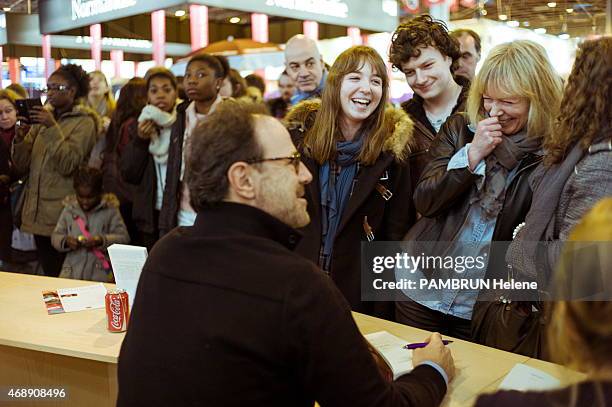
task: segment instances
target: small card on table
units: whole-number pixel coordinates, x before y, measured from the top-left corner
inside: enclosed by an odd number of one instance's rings
[[[49,315],[93,309],[104,308],[105,304],[105,296],[107,292],[106,287],[101,283],[92,285],[72,288],[68,288],[53,290],[47,290],[42,292],[43,298]]]

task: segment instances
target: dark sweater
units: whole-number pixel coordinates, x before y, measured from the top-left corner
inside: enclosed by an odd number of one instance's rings
[[[383,379],[353,319],[347,303],[329,278],[308,261],[291,251],[299,239],[297,232],[259,209],[239,204],[223,203],[215,209],[200,212],[194,226],[176,228],[158,242],[148,258],[141,275],[128,331],[120,353],[118,371],[119,389],[118,406],[312,406],[315,400],[323,406],[416,406],[423,407],[439,405],[447,388],[442,377],[432,366],[422,365],[392,383]]]

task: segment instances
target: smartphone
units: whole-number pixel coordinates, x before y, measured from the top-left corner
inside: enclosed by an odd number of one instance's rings
[[[42,103],[40,98],[31,98],[27,99],[18,99],[15,101],[18,113],[18,116],[24,117],[27,122],[31,123],[32,121],[30,117],[30,111],[34,106],[38,106],[42,107]]]

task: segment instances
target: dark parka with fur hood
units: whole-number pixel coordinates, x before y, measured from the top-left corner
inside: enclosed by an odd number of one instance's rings
[[[367,232],[371,229],[375,241],[396,241],[401,239],[415,221],[416,214],[413,203],[410,170],[406,157],[410,154],[413,141],[413,123],[406,113],[400,109],[390,107],[385,110],[388,133],[381,153],[373,165],[360,165],[347,206],[341,218],[334,245],[329,274],[355,311],[392,319],[392,304],[383,302],[361,302],[361,242],[368,241]],[[302,102],[294,107],[287,115],[286,122],[294,142],[303,156],[302,160],[312,174],[313,179],[306,189],[306,196],[311,223],[300,231],[305,234],[296,251],[317,264],[322,243],[319,171],[320,165],[304,151],[303,140],[306,133],[311,127],[320,107],[320,100],[316,99]]]

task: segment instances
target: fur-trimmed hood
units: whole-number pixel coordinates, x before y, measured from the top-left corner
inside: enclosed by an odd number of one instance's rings
[[[102,134],[103,126],[102,120],[99,114],[92,108],[78,101],[74,106],[72,110],[62,114],[61,118],[75,117],[90,116],[94,122],[97,138]],[[53,106],[47,103],[46,108],[53,112]]]
[[[95,212],[101,209],[108,208],[118,208],[120,203],[118,199],[113,193],[107,193],[103,194],[100,202],[91,212]],[[63,206],[67,208],[71,213],[80,215],[84,215],[83,211],[77,201],[76,195],[68,195],[62,202]]]
[[[388,128],[385,142],[383,147],[383,151],[392,153],[397,161],[405,161],[407,157],[413,150],[415,146],[415,141],[413,133],[414,124],[410,117],[401,109],[388,105],[385,110],[386,124]],[[284,119],[285,123],[289,129],[299,129],[305,133],[309,129],[313,126],[316,115],[320,108],[321,103],[321,99],[310,99],[301,102],[291,108]]]

